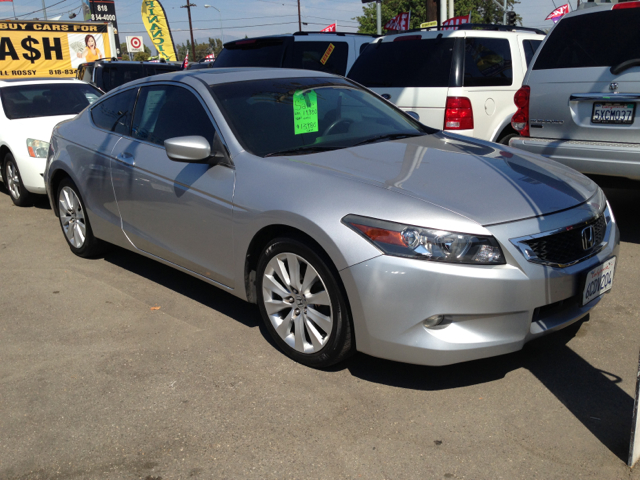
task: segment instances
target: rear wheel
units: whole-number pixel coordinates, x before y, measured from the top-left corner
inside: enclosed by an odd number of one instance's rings
[[[60,224],[66,240],[72,252],[81,257],[93,257],[101,253],[105,250],[106,244],[94,236],[91,227],[82,199],[78,190],[74,183],[68,177],[59,183],[57,197]]]
[[[336,277],[335,269],[331,268],[324,256],[298,240],[286,238],[278,238],[269,243],[259,259],[257,271],[257,288],[258,304],[266,326],[277,345],[286,355],[300,363],[315,368],[323,368],[339,362],[349,356],[353,350],[353,336],[350,317],[344,294]]]
[[[509,141],[510,139],[518,136],[518,134],[516,133],[508,133],[504,135],[496,142],[505,145],[509,146]]]
[[[22,181],[20,173],[12,153],[7,153],[4,160],[4,175],[5,185],[14,204],[21,207],[32,205],[33,201],[32,195],[26,190]]]

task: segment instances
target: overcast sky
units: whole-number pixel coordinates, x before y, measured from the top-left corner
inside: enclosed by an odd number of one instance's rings
[[[208,37],[222,38],[223,32],[225,41],[240,38],[294,32],[298,30],[297,0],[190,0],[198,6],[191,8],[194,33],[194,38],[198,41],[206,41]],[[301,13],[304,30],[319,30],[337,20],[339,31],[356,32],[358,23],[352,19],[361,14],[363,5],[360,0],[301,0]],[[141,1],[115,0],[117,18],[121,41],[128,35],[144,35],[146,44],[151,46],[141,21]],[[543,20],[555,7],[565,3],[561,0],[523,0],[514,10],[523,17],[525,26],[542,28],[551,27],[554,23]],[[160,0],[166,11],[175,42],[182,43],[189,37],[186,8],[180,8],[187,0]],[[45,0],[48,18],[62,14],[61,20],[68,20],[69,13],[80,13],[80,0]],[[24,19],[43,18],[42,0],[14,0],[16,14]],[[13,17],[12,2],[0,2],[0,18]],[[569,0],[572,8],[576,6],[576,0]],[[204,4],[217,8],[219,12],[212,8],[205,8]]]

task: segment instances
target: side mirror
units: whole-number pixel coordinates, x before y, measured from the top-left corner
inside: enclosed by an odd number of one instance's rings
[[[179,162],[201,162],[208,159],[211,155],[211,147],[208,141],[203,136],[184,136],[167,139],[163,142],[168,157],[172,160]]]

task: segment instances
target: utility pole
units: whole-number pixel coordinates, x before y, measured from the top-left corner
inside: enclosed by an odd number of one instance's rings
[[[190,32],[192,56],[193,58],[192,62],[197,62],[195,51],[195,47],[194,43],[193,32],[191,16],[190,11],[190,7],[194,7],[197,5],[192,3],[191,3],[187,0],[187,4],[179,7],[182,8],[187,8],[188,14],[189,28]]]
[[[298,31],[302,31],[301,13],[301,11],[300,0],[297,1],[298,11],[299,29]]]
[[[377,34],[380,35],[382,34],[381,17],[381,5],[382,1],[381,0],[377,0],[376,3],[376,7],[377,27]]]

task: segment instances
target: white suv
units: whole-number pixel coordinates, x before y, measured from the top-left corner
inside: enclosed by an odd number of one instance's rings
[[[508,26],[467,24],[456,30],[424,29],[381,37],[373,41],[361,54],[347,76],[374,91],[404,110],[417,114],[421,123],[434,128],[448,130],[486,140],[504,143],[517,134],[509,122],[516,109],[513,103],[514,93],[520,88],[529,62],[546,36],[541,30]]]

